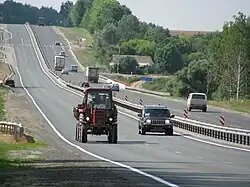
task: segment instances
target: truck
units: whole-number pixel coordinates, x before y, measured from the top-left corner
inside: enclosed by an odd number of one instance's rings
[[[54,70],[57,71],[62,71],[65,67],[65,57],[61,56],[55,56],[54,61]]]
[[[44,17],[38,17],[38,25],[41,26],[45,26],[45,22]]]
[[[95,67],[87,67],[86,70],[86,75],[87,81],[91,82],[98,83],[99,77],[99,68]]]

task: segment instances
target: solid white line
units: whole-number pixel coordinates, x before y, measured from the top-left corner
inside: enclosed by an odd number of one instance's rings
[[[250,149],[246,149],[238,147],[225,145],[208,141],[207,141],[197,138],[186,136],[185,135],[181,137],[193,140],[199,142],[215,146],[230,149],[240,151],[250,152]],[[38,58],[40,66],[45,74],[46,74],[49,79],[55,84],[59,87],[65,90],[81,97],[82,97],[82,95],[78,93],[74,90],[74,91],[68,88],[66,88],[60,85],[50,77],[50,73],[46,73],[44,69],[40,60]],[[137,120],[137,118],[136,117],[126,113],[119,111],[120,114],[124,115],[133,119]],[[32,42],[33,48],[35,44],[38,45],[34,42],[33,41],[31,37],[30,38]],[[37,57],[39,56],[34,47],[34,51],[36,52]],[[175,133],[176,135],[180,135],[179,133]],[[43,59],[41,55],[40,57],[42,59]],[[30,36],[31,36],[30,32],[29,35]]]
[[[25,87],[22,80],[21,75],[17,67],[17,72],[19,76],[20,82],[22,86],[38,110],[54,131],[63,141],[72,146],[83,152],[100,160],[102,160],[124,168],[129,169],[129,170],[144,176],[152,179],[158,182],[166,185],[172,187],[180,187],[177,185],[173,184],[158,177],[147,173],[140,170],[124,164],[105,158],[90,152],[75,144],[71,142],[61,135],[61,134],[55,127],[52,123],[47,117],[39,106],[29,92]],[[46,74],[47,74],[41,64],[42,63],[36,50],[38,46],[36,46],[34,42],[31,34],[27,27],[25,26],[30,38],[35,52],[38,60],[43,72]]]

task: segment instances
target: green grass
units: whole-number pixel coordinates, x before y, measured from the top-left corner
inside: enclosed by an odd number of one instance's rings
[[[115,80],[129,84],[134,83],[132,82],[136,82],[140,80],[140,76],[125,76],[127,77],[123,76],[118,76],[114,77]]]
[[[70,42],[73,42],[77,40],[77,37],[81,37],[86,39],[86,45],[92,45],[93,41],[93,37],[92,36],[88,31],[83,28],[67,27],[69,28],[63,27],[57,27],[65,36]]]
[[[169,90],[167,90],[166,83],[167,82],[169,78],[160,78],[156,79],[152,79],[154,80],[151,82],[147,82],[143,84],[142,83],[142,88],[153,91],[164,92],[169,92]]]
[[[38,141],[34,143],[21,143],[11,144],[3,142],[0,141],[0,168],[4,168],[19,167],[23,166],[22,164],[25,160],[26,159],[19,157],[21,158],[12,158],[8,155],[9,151],[27,150],[32,150],[36,149],[40,147],[44,147],[47,145],[43,143]]]
[[[0,88],[0,120],[5,120],[5,108],[4,104],[5,102],[4,98],[6,93],[6,90],[4,88]]]
[[[57,27],[64,35],[67,39],[75,45],[76,45],[77,37],[85,38],[86,40],[85,46],[89,46],[92,45],[93,41],[93,37],[92,36],[88,31],[83,28],[79,28],[71,27],[68,28],[64,27]],[[96,61],[95,57],[94,56],[94,52],[92,48],[87,47],[84,49],[76,49],[72,48],[72,50],[80,62],[83,66],[88,66],[95,65]]]
[[[250,100],[247,100],[243,101],[208,101],[209,104],[215,106],[223,108],[228,109],[235,111],[241,112],[250,113]]]

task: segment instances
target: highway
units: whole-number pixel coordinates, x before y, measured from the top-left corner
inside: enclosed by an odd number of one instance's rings
[[[30,46],[31,42],[28,33],[23,25],[8,25],[8,30],[13,33],[13,41],[20,73],[24,84],[32,96],[47,116],[64,137],[87,150],[91,152],[109,159],[134,167],[182,187],[202,187],[206,186],[231,187],[239,186],[244,187],[249,187],[250,179],[250,153],[246,152],[223,148],[201,143],[187,139],[181,136],[155,136],[151,135],[143,136],[138,135],[137,122],[129,117],[119,114],[118,118],[119,122],[119,139],[118,144],[114,145],[107,144],[105,136],[98,137],[94,136],[89,136],[89,143],[83,144],[74,141],[75,123],[72,112],[72,107],[81,102],[81,98],[58,87],[42,72],[33,48]],[[131,172],[131,175],[127,176],[126,180],[133,180],[142,186],[164,186],[150,179]],[[123,175],[122,170],[119,175]]]
[[[241,128],[246,129],[250,129],[250,117],[238,113],[230,112],[225,111],[225,110],[213,107],[208,107],[208,112],[204,113],[200,111],[195,111],[189,112],[189,118],[209,123],[220,125],[219,120],[220,115],[225,116],[225,126],[229,126]],[[185,102],[179,101],[174,101],[169,99],[165,99],[155,96],[142,94],[138,92],[133,92],[126,90],[124,90],[116,94],[118,98],[123,99],[127,96],[129,101],[139,104],[139,100],[142,99],[144,102],[144,104],[161,104],[165,105],[170,108],[171,111],[176,115],[184,117]],[[53,60],[53,56],[59,53],[62,48],[54,45],[56,41],[60,41],[65,47],[66,43],[51,27],[44,27],[32,26],[32,28],[36,33],[48,59],[51,61]],[[84,73],[74,73],[70,75],[62,77],[67,81],[71,81],[73,83],[78,83],[84,79]],[[77,64],[70,54],[67,60],[68,65],[73,64]],[[68,50],[67,46],[64,50]]]

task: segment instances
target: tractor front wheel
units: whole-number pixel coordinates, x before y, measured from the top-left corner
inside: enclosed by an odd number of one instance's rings
[[[118,131],[117,124],[113,125],[112,126],[109,130],[108,138],[108,142],[113,144],[117,144],[118,138]]]

